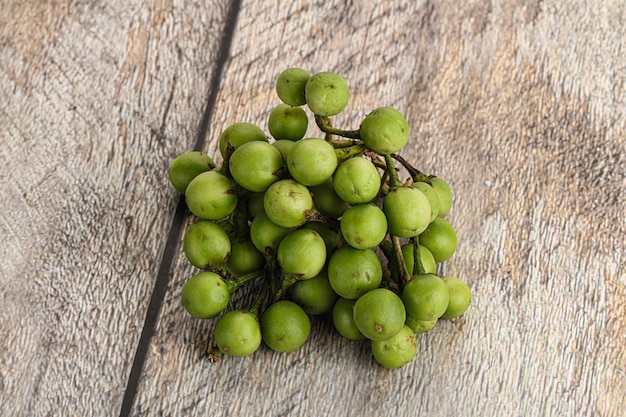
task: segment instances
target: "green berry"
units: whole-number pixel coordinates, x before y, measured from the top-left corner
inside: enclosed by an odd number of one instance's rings
[[[181,154],[172,161],[169,166],[169,180],[173,187],[179,192],[184,194],[189,183],[200,173],[214,169],[216,165],[210,156],[204,153],[196,151]]]
[[[280,226],[287,228],[297,227],[305,223],[313,208],[313,200],[309,190],[303,185],[291,179],[286,179],[277,181],[266,190],[264,198],[264,209],[269,219],[274,223]]]
[[[279,150],[283,159],[283,163],[286,165],[287,160],[287,156],[289,152],[293,147],[295,144],[295,142],[291,140],[282,139],[274,142],[271,144]]]
[[[405,325],[400,331],[390,338],[385,340],[376,340],[372,341],[372,350],[375,360],[384,367],[390,369],[397,369],[402,367],[412,361],[416,354],[417,350],[417,344],[415,334],[410,327]]]
[[[420,320],[416,319],[409,314],[407,314],[406,325],[411,328],[412,331],[416,334],[420,334],[429,331],[434,328],[438,321],[438,319],[428,320]]]
[[[305,93],[305,87],[311,76],[310,73],[303,69],[299,68],[289,68],[282,72],[277,78],[276,84],[275,86],[277,94],[282,101],[287,104],[293,106],[300,106],[306,104]]]
[[[292,300],[302,307],[305,312],[311,315],[320,315],[332,309],[338,297],[330,285],[326,271],[322,270],[318,275],[310,279],[304,280],[300,280],[293,284],[288,290]]]
[[[379,154],[384,155],[394,153],[400,151],[407,143],[410,133],[410,129],[408,124],[402,113],[395,109],[390,107],[381,107],[368,114],[361,123],[360,131],[363,142],[366,147]]]
[[[440,204],[438,194],[436,190],[430,185],[424,182],[416,182],[413,186],[423,192],[428,199],[431,210],[430,223],[438,216]]]
[[[370,202],[378,195],[381,181],[378,170],[372,162],[362,157],[353,157],[340,164],[337,169],[333,177],[333,186],[338,196],[343,200],[351,204],[361,204]]]
[[[430,179],[430,180],[434,189],[436,190],[438,196],[439,204],[440,202],[438,216],[444,217],[450,210],[452,206],[453,202],[453,194],[451,189],[449,185],[445,181],[438,177],[434,177]]]
[[[241,186],[249,191],[258,192],[263,192],[272,184],[281,178],[279,171],[283,164],[282,156],[279,150],[267,142],[253,141],[241,145],[234,150],[229,160],[229,165],[230,173],[234,180]]]
[[[263,208],[264,200],[264,192],[255,192],[246,195],[246,204],[248,219],[252,220],[259,214],[264,211],[264,206]]]
[[[234,211],[237,201],[237,197],[234,192],[234,184],[227,177],[216,171],[208,171],[200,174],[193,179],[189,184],[185,192],[185,197],[188,208],[194,215],[202,219],[211,220],[219,220],[228,216]]]
[[[231,247],[231,254],[226,264],[226,267],[229,272],[235,276],[240,276],[257,271],[264,267],[265,263],[265,259],[262,253],[256,248],[251,240],[246,240],[242,241],[235,241]]]
[[[308,117],[305,111],[300,107],[293,107],[287,104],[278,104],[270,113],[268,123],[268,129],[271,135],[277,140],[287,140],[296,141],[303,138],[308,128]]]
[[[221,134],[219,138],[219,142],[220,152],[222,156],[225,156],[228,143],[232,143],[231,144],[235,150],[237,148],[243,144],[254,141],[269,141],[264,131],[256,125],[246,122],[237,122],[227,127]]]
[[[335,292],[341,297],[349,299],[356,299],[367,292],[376,288],[381,284],[383,272],[379,258],[372,249],[357,249],[350,246],[343,246],[332,253],[328,265],[328,274],[330,283]]]
[[[449,294],[449,302],[446,310],[441,317],[445,319],[450,319],[458,317],[465,313],[469,307],[471,302],[472,296],[471,290],[469,288],[466,283],[455,277],[446,276],[442,278],[448,288]]]
[[[341,242],[341,238],[340,231],[326,223],[312,221],[304,224],[300,228],[306,229],[310,229],[315,231],[321,236],[325,243],[326,247],[327,255],[331,254],[339,245]]]
[[[310,187],[312,193],[315,206],[319,211],[329,217],[337,219],[341,217],[348,208],[349,204],[339,197],[334,188],[333,183],[333,179],[329,178],[328,180],[319,185]]]
[[[286,300],[282,300],[274,303],[269,306],[262,315],[260,321],[263,341],[273,350],[279,352],[291,352],[297,350],[305,343],[309,336],[311,328],[310,319],[302,308],[292,301]]]
[[[371,340],[387,340],[396,334],[404,327],[406,318],[406,311],[402,300],[397,294],[386,288],[377,288],[366,293],[357,299],[353,311],[355,324],[364,336]]]
[[[204,271],[195,275],[185,282],[182,288],[181,295],[181,301],[183,306],[191,316],[201,319],[208,319],[216,316],[225,309],[230,299],[230,292],[227,285],[220,275],[212,272]]]
[[[309,229],[298,229],[285,236],[278,247],[277,258],[283,272],[289,275],[295,276],[299,279],[309,279],[314,277],[320,273],[324,266],[326,261],[326,244],[322,238],[316,231]]]
[[[221,352],[230,356],[241,357],[251,355],[259,348],[262,341],[261,330],[260,325],[256,317],[252,313],[238,310],[234,310],[226,313],[218,319],[214,331],[214,336],[215,342]]]
[[[383,209],[388,221],[389,233],[402,238],[407,238],[417,236],[427,228],[430,221],[431,213],[431,208],[427,198],[424,193],[417,189],[408,187],[398,187],[391,190],[385,197],[383,201]]]
[[[387,220],[385,214],[378,206],[371,204],[360,204],[348,208],[344,213],[340,221],[342,235],[347,243],[351,246],[357,249],[370,249],[379,245],[385,237],[387,232]]]
[[[436,263],[432,254],[426,247],[422,245],[418,245],[418,253],[424,270],[423,272],[428,274],[429,273],[434,274],[436,271]],[[413,272],[415,267],[414,256],[414,251],[413,244],[409,243],[402,246],[402,252],[404,257],[408,272],[412,275],[417,274],[417,270],[414,274]]]
[[[448,288],[445,283],[439,276],[432,274],[415,275],[405,286],[402,295],[402,300],[409,315],[418,320],[428,321],[437,319],[441,317],[448,307],[449,297]]]
[[[229,237],[223,227],[211,221],[199,221],[187,227],[183,240],[183,250],[187,258],[192,265],[200,269],[209,269],[223,266],[226,262],[230,254],[231,248],[231,242]]]
[[[339,297],[335,303],[332,316],[335,329],[344,337],[351,340],[362,340],[366,338],[360,331],[354,322],[353,309],[356,299],[348,299]]]
[[[332,176],[338,164],[337,157],[333,146],[323,139],[315,138],[308,138],[297,141],[288,154],[287,161],[287,165],[289,172],[295,180],[304,185],[309,186],[314,186],[322,184]]]
[[[255,247],[261,252],[267,254],[272,254],[276,252],[280,243],[292,230],[292,229],[282,227],[277,225],[271,221],[265,212],[261,212],[253,220],[250,227],[250,237]]]
[[[451,258],[455,251],[457,246],[457,238],[455,230],[448,221],[438,216],[432,223],[430,223],[425,231],[419,235],[419,243],[429,249],[437,263],[441,263]]]
[[[330,72],[321,72],[313,75],[306,84],[305,91],[306,104],[313,113],[322,116],[332,116],[338,114],[344,109],[348,102],[350,94],[348,86],[346,82],[340,75]]]

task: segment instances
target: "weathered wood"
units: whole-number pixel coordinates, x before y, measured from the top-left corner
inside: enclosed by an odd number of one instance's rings
[[[280,355],[263,348],[250,359],[225,358],[214,365],[205,356],[214,322],[193,321],[179,305],[181,284],[195,272],[179,251],[134,408],[136,415],[381,415],[459,416],[482,415],[550,415],[619,416],[626,405],[624,317],[625,290],[624,254],[626,170],[624,113],[626,96],[623,53],[625,8],[621,2],[528,1],[422,2],[405,1],[383,6],[362,2],[326,2],[322,8],[303,1],[281,3],[279,7],[262,2],[244,1],[229,63],[208,134],[209,151],[216,155],[218,133],[231,122],[248,121],[264,126],[268,110],[278,102],[272,87],[275,78],[284,67],[300,66],[311,71],[333,70],[344,75],[353,89],[351,103],[335,125],[355,127],[366,112],[380,105],[392,105],[405,112],[414,132],[405,155],[427,171],[447,179],[456,192],[455,206],[449,217],[460,237],[458,252],[445,269],[470,283],[475,299],[469,312],[459,320],[440,323],[434,331],[419,337],[418,356],[410,366],[391,372],[375,365],[367,344],[347,342],[334,333],[327,320],[315,320],[311,340],[298,352]]]
[[[364,114],[379,105],[392,105],[406,113],[414,133],[404,155],[427,171],[447,179],[456,192],[455,206],[449,217],[460,237],[459,249],[445,269],[470,283],[475,298],[470,310],[462,319],[443,323],[419,338],[418,355],[410,367],[388,372],[374,363],[368,345],[341,339],[326,320],[315,319],[311,339],[298,353],[277,354],[264,347],[251,358],[208,362],[206,352],[214,322],[192,320],[180,307],[180,288],[194,272],[179,250],[133,408],[134,415],[408,415],[544,415],[621,416],[626,405],[625,304],[626,78],[624,53],[626,7],[621,1],[583,2],[546,0],[443,2],[399,1],[392,5],[331,1],[319,6],[304,1],[243,3],[229,61],[207,135],[207,151],[217,154],[217,135],[229,123],[245,120],[264,126],[268,111],[278,101],[273,90],[274,77],[287,66],[342,73],[352,88],[351,102],[336,124],[355,128]],[[177,200],[166,179],[166,166],[174,156],[193,147],[205,107],[230,2],[51,2],[0,2],[0,188],[0,334],[6,346],[0,354],[0,415],[111,414],[118,414]]]
[[[4,238],[0,250],[0,337],[4,346],[0,355],[0,415],[111,415],[118,414],[178,197],[166,183],[167,164],[175,155],[193,148],[204,111],[230,2],[114,1],[99,2],[35,1],[2,1],[0,8],[0,157],[0,235]]]

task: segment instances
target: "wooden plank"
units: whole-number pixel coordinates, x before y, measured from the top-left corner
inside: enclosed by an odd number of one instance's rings
[[[206,102],[230,2],[169,1],[42,2],[36,1],[3,1],[0,10],[0,89],[3,99],[0,105],[0,233],[4,240],[0,248],[0,334],[4,347],[0,356],[0,414],[5,416],[74,414],[107,415],[118,414],[178,197],[166,183],[167,163],[174,156],[194,147]]]
[[[519,1],[458,3],[450,0],[441,2],[401,1],[392,6],[332,1],[319,8],[301,0],[274,6],[244,0],[232,52],[208,138],[210,152],[217,153],[217,134],[231,122],[248,121],[264,126],[268,111],[277,101],[272,85],[280,70],[297,65],[313,72],[328,70],[343,74],[352,88],[352,100],[336,125],[356,127],[365,113],[380,105],[392,105],[405,112],[414,132],[405,156],[429,172],[448,180],[457,194],[450,218],[460,237],[458,252],[445,269],[469,283],[475,296],[471,310],[461,319],[443,323],[418,339],[418,356],[410,366],[393,372],[377,367],[366,344],[352,343],[338,337],[327,320],[315,319],[311,340],[295,354],[277,354],[264,347],[249,359],[226,358],[211,364],[206,356],[214,323],[193,320],[180,308],[180,287],[194,272],[179,251],[134,409],[136,415],[369,415],[469,416],[474,415],[540,415],[619,416],[625,406],[624,305],[626,298],[625,257],[624,253],[626,172],[624,114],[626,95],[624,79],[624,6],[621,2]]]

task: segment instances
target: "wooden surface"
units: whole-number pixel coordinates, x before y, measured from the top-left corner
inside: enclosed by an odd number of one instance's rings
[[[0,354],[0,415],[9,416],[94,415],[329,416],[393,415],[404,416],[621,416],[626,405],[626,280],[625,270],[626,193],[626,8],[622,1],[470,1],[327,2],[131,1],[84,2],[0,0],[0,236],[0,337],[5,345]],[[289,66],[342,73],[352,88],[351,103],[335,124],[354,128],[368,111],[385,104],[405,112],[413,134],[403,154],[424,170],[448,180],[455,192],[455,205],[449,217],[459,236],[459,248],[445,270],[465,280],[475,293],[471,309],[459,320],[445,322],[418,338],[418,355],[410,366],[392,372],[375,365],[368,346],[341,339],[326,320],[314,319],[311,340],[295,354],[277,354],[264,347],[252,357],[211,363],[206,355],[214,322],[191,320],[179,303],[181,285],[194,273],[177,244],[189,217],[177,212],[178,196],[166,181],[167,164],[178,154],[198,147],[216,155],[218,133],[231,122],[250,121],[265,127],[267,113],[278,100],[272,87],[277,74]]]

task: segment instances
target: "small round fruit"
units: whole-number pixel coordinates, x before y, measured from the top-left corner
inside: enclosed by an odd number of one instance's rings
[[[231,242],[229,237],[225,230],[219,225],[211,221],[202,221],[202,220],[188,226],[183,239],[183,250],[187,258],[192,265],[200,269],[209,269],[222,266],[226,263],[231,251]]]
[[[383,240],[387,233],[387,219],[384,213],[378,206],[371,204],[360,204],[348,208],[344,213],[340,221],[342,235],[347,243],[351,246],[357,249],[370,249],[379,245]]]
[[[441,263],[451,258],[455,251],[457,246],[457,238],[455,230],[448,221],[438,216],[432,223],[430,223],[425,231],[419,235],[419,243],[429,249],[437,263]]]
[[[333,146],[323,139],[317,138],[307,138],[296,142],[288,154],[287,159],[287,166],[290,174],[296,181],[306,186],[313,186],[321,184],[328,180],[332,175],[337,167],[337,157]]]
[[[311,328],[310,320],[306,313],[299,305],[292,301],[286,300],[282,300],[274,303],[269,306],[262,315],[260,320],[261,326],[261,332],[263,340],[272,350],[279,352],[291,352],[297,350],[305,343],[309,336]]]
[[[237,197],[234,191],[234,184],[227,177],[216,171],[208,171],[200,174],[193,179],[189,184],[185,192],[185,200],[190,211],[196,216],[202,219],[211,220],[219,220],[228,216],[234,211],[237,201]]]
[[[268,120],[268,129],[271,135],[277,140],[287,140],[296,141],[303,138],[308,128],[308,117],[305,111],[300,107],[293,107],[284,103],[276,106],[270,113]]]
[[[445,283],[439,276],[432,274],[415,275],[406,285],[402,293],[402,300],[409,315],[418,320],[428,321],[440,318],[447,308],[449,300],[448,288]]]
[[[285,236],[278,247],[277,258],[283,272],[302,280],[313,278],[320,273],[324,266],[326,261],[326,245],[323,239],[317,232],[311,229],[298,229]]]
[[[204,271],[195,275],[185,282],[181,291],[181,301],[183,306],[191,316],[201,319],[208,319],[216,316],[225,309],[230,299],[230,291],[226,283],[220,275],[212,272]]]
[[[438,321],[438,319],[430,320],[420,320],[416,319],[408,314],[407,313],[406,325],[410,327],[415,334],[420,334],[429,331],[434,328]]]
[[[261,252],[266,254],[275,253],[277,250],[280,243],[292,230],[292,229],[282,227],[275,224],[268,218],[264,211],[262,211],[253,220],[250,227],[250,234],[251,240],[256,248]]]
[[[372,341],[372,350],[374,358],[379,364],[388,369],[398,369],[412,361],[416,354],[417,350],[417,344],[415,334],[410,327],[405,325],[401,330],[389,339],[380,341]]]
[[[275,147],[267,142],[257,141],[253,141],[241,145],[234,150],[229,160],[229,165],[230,173],[234,180],[241,186],[249,191],[258,192],[263,192],[273,183],[279,180],[279,171],[283,165],[283,160],[280,151]]]
[[[223,353],[231,356],[240,357],[251,355],[260,347],[262,340],[260,324],[255,316],[251,312],[236,310],[228,312],[219,318],[215,326],[214,333],[215,342],[219,350]]]
[[[402,300],[397,294],[390,290],[385,288],[377,288],[366,293],[357,299],[353,311],[355,324],[362,334],[370,340],[387,340],[396,334],[404,327],[406,318],[406,311]]]
[[[229,272],[235,276],[240,276],[260,270],[265,264],[265,259],[262,253],[256,248],[251,240],[247,240],[243,241],[236,241],[231,244],[231,253],[226,264],[226,267]]]
[[[227,127],[221,134],[219,138],[219,142],[220,152],[222,156],[225,156],[227,146],[228,146],[229,141],[235,149],[242,145],[242,144],[254,141],[263,141],[268,142],[268,139],[265,133],[261,128],[254,124],[246,122],[237,122]]]
[[[395,187],[385,197],[383,201],[383,211],[387,217],[388,223],[389,233],[402,238],[407,238],[417,236],[427,228],[430,221],[431,212],[431,208],[427,198],[424,193],[417,189],[409,187]]]
[[[416,182],[413,186],[423,192],[427,198],[430,204],[431,209],[431,213],[430,222],[431,222],[438,216],[440,203],[437,191],[430,185],[424,182]]]
[[[408,140],[410,132],[409,126],[402,113],[395,109],[390,107],[382,107],[374,110],[365,117],[361,124],[360,131],[363,142],[366,147],[379,154],[384,155],[394,153],[400,151],[406,144]]]
[[[436,273],[436,263],[432,254],[427,248],[421,245],[418,245],[418,253],[424,270],[423,272],[427,274],[432,274]],[[413,244],[409,243],[402,246],[402,251],[406,264],[408,272],[412,275],[416,274],[420,271],[413,273],[415,264],[414,259],[414,251]]]
[[[333,179],[331,178],[321,184],[316,186],[310,187],[312,193],[315,206],[319,211],[329,217],[337,219],[342,216],[345,211],[349,208],[349,204],[338,196],[333,185]]]
[[[341,236],[340,231],[329,225],[321,222],[312,221],[304,224],[301,228],[314,230],[320,234],[326,245],[326,251],[328,255],[334,251],[338,247],[341,242]]]
[[[361,204],[370,202],[378,195],[381,181],[378,170],[372,162],[362,157],[353,157],[341,163],[336,170],[333,176],[333,186],[338,196],[343,200],[351,204]]]
[[[287,161],[287,156],[289,152],[293,147],[295,144],[295,142],[291,140],[282,139],[274,142],[271,144],[275,147],[280,151],[284,164],[285,166]]]
[[[201,173],[207,171],[213,170],[216,166],[215,162],[207,154],[196,151],[181,154],[170,163],[168,172],[170,182],[177,191],[184,194],[187,187],[191,180]]]
[[[264,198],[264,209],[267,215],[272,222],[280,226],[287,228],[298,227],[306,222],[308,215],[313,211],[313,200],[309,190],[303,185],[291,179],[278,180],[266,190]]]
[[[338,297],[330,285],[326,271],[322,270],[318,275],[310,279],[304,280],[300,280],[293,284],[288,290],[292,300],[302,307],[307,314],[314,315],[320,315],[332,309]]]
[[[470,289],[465,282],[455,277],[447,276],[442,278],[449,290],[449,302],[446,310],[441,317],[444,319],[450,319],[458,317],[465,313],[471,304],[472,294]]]
[[[332,116],[338,114],[344,109],[348,102],[350,94],[348,86],[346,82],[340,75],[330,72],[321,72],[313,75],[307,82],[305,88],[305,93],[306,103],[309,108],[314,114],[322,116]]]
[[[253,220],[257,215],[264,211],[263,205],[264,205],[264,192],[254,192],[256,193],[251,193],[245,196],[246,200],[246,205],[248,217],[249,220]]]
[[[430,179],[430,180],[434,189],[437,193],[440,205],[439,206],[439,216],[444,217],[450,210],[452,206],[453,202],[453,194],[451,189],[447,182],[442,179],[438,177],[434,177]]]
[[[333,308],[333,323],[336,330],[344,337],[351,340],[362,340],[366,338],[357,327],[354,321],[353,310],[354,304],[356,303],[356,299],[346,299],[341,297],[337,299]]]
[[[372,249],[357,249],[350,246],[343,246],[332,253],[328,265],[328,275],[331,286],[338,295],[344,298],[351,299],[355,299],[369,291],[378,287],[382,281],[383,270],[379,258]]]
[[[282,101],[287,104],[293,106],[300,106],[306,104],[305,93],[305,87],[311,76],[310,73],[303,69],[299,68],[288,68],[281,73],[277,78],[276,84],[275,86],[277,94]]]

